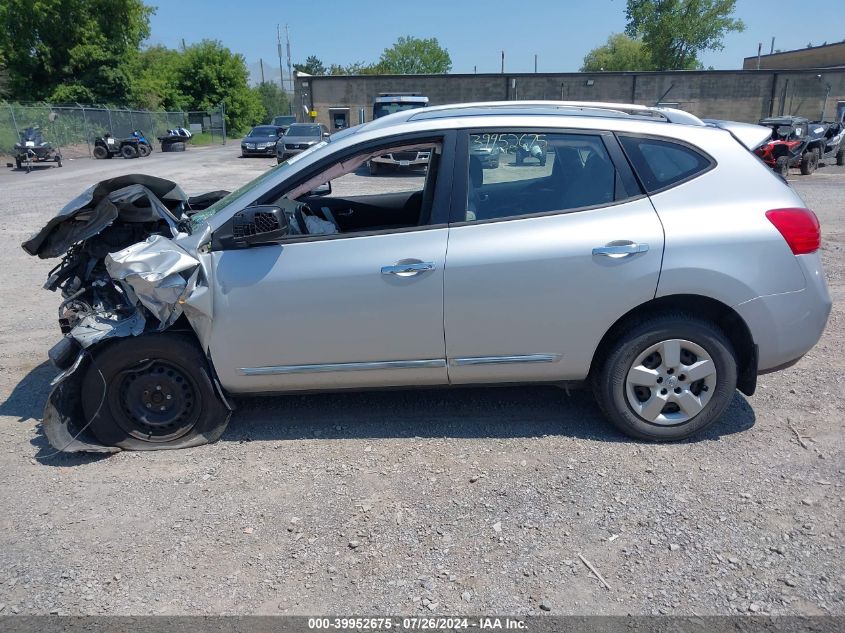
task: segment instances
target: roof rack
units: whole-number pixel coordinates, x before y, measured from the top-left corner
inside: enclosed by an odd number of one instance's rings
[[[578,101],[525,100],[517,101],[479,102],[434,106],[430,106],[424,110],[410,111],[407,121],[449,116],[450,112],[455,116],[460,116],[470,110],[477,111],[486,109],[531,110],[544,110],[543,114],[632,116],[645,117],[671,123],[701,126],[705,124],[697,117],[684,111],[672,108],[631,104]]]

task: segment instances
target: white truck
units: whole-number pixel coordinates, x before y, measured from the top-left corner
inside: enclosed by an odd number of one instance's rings
[[[374,120],[386,115],[405,110],[424,107],[428,106],[429,98],[418,93],[380,93],[373,105],[372,118]],[[428,166],[430,158],[430,151],[409,151],[392,153],[372,158],[367,164],[370,174],[375,176],[384,166],[391,166],[395,168],[415,168]]]

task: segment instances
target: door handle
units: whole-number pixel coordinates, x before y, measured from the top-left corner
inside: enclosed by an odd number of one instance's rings
[[[647,252],[649,249],[649,244],[644,244],[630,242],[612,243],[599,247],[592,248],[592,256],[600,255],[615,258],[627,257],[634,254]]]
[[[423,272],[433,270],[436,265],[432,262],[412,262],[408,263],[398,263],[394,265],[384,266],[381,269],[381,275],[394,275],[403,277],[407,277],[417,275]]]

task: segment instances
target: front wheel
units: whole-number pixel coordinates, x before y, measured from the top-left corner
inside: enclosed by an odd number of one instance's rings
[[[145,157],[149,155],[152,151],[151,147],[145,143],[141,143],[138,147],[138,153],[140,157]]]
[[[106,159],[110,157],[108,150],[104,147],[99,145],[93,148],[93,157],[96,159]]]
[[[132,145],[125,145],[121,147],[121,155],[126,159],[130,159],[138,157],[138,150]]]
[[[775,172],[785,179],[787,178],[789,171],[789,158],[785,156],[782,156],[777,158],[774,169]]]
[[[802,175],[809,175],[815,172],[818,165],[818,155],[815,150],[810,150],[803,154],[800,166]]]
[[[92,432],[102,444],[133,450],[148,450],[187,447],[217,440],[225,429],[229,416],[229,411],[216,392],[208,362],[196,342],[185,333],[167,332],[120,339],[108,344],[95,354],[83,380],[82,391],[83,410]]]
[[[615,426],[628,435],[641,439],[671,441],[683,439],[706,428],[720,418],[732,399],[737,383],[737,363],[731,343],[720,329],[713,324],[688,315],[677,314],[651,318],[634,326],[622,335],[595,370],[592,379],[594,393],[600,408]]]

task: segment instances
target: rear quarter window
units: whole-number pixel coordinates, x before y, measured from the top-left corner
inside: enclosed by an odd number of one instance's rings
[[[673,142],[641,137],[619,136],[620,143],[648,193],[653,193],[688,180],[708,170],[713,164],[711,159],[699,152],[685,145]]]

